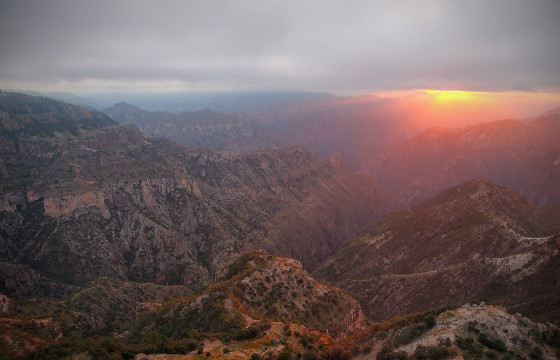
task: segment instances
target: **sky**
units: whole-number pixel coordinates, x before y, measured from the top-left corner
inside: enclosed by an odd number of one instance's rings
[[[97,91],[165,91],[282,90],[313,90],[346,93],[415,89],[458,89],[474,91],[517,91],[560,92],[560,1],[556,0],[377,0],[362,1],[296,0],[175,1],[115,0],[1,0],[0,8],[0,88],[80,92]]]

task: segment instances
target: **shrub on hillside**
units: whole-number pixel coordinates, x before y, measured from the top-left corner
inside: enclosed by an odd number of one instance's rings
[[[494,339],[483,333],[481,333],[478,337],[479,342],[483,345],[491,349],[501,352],[503,352],[507,351],[507,347],[506,346],[502,341],[498,339]]]
[[[444,346],[427,346],[419,345],[414,352],[413,359],[418,360],[442,360],[450,358],[454,353],[448,348]]]

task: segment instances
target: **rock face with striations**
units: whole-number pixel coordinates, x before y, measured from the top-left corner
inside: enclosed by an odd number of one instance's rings
[[[167,140],[146,138],[134,127],[117,125],[103,114],[48,99],[2,93],[0,99],[2,122],[0,177],[0,260],[28,265],[48,277],[73,283],[105,276],[121,279],[162,283],[200,285],[205,283],[241,253],[249,249],[262,248],[272,252],[297,258],[308,268],[313,268],[370,220],[384,211],[386,205],[371,178],[356,175],[337,165],[320,160],[301,148],[263,151],[244,155],[229,155],[208,151],[189,150]]]
[[[560,301],[560,237],[553,224],[559,224],[557,214],[548,219],[516,192],[483,179],[477,179],[445,191],[408,211],[392,214],[374,223],[369,233],[349,243],[316,271],[318,277],[338,284],[360,300],[365,312],[373,318],[378,319],[445,306],[457,306],[468,302],[479,301],[500,304],[543,321],[560,322],[560,314],[556,310]]]

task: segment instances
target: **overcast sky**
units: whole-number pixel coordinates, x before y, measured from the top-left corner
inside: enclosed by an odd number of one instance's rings
[[[456,88],[476,90],[558,90],[560,86],[560,0],[400,1],[324,1],[268,1],[264,0],[246,1],[161,1],[0,0],[0,87],[78,91],[85,90],[215,90],[282,89],[344,91],[425,88]]]

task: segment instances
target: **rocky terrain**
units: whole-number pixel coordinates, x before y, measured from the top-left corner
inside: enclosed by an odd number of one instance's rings
[[[339,346],[347,349],[347,358],[384,360],[389,359],[408,359],[412,360],[431,359],[557,359],[560,354],[560,330],[556,325],[537,323],[519,314],[511,314],[499,307],[484,304],[476,305],[467,304],[458,308],[397,318],[381,322],[344,340]]]
[[[146,112],[121,103],[108,111],[124,125],[98,112],[46,98],[0,92],[0,359],[301,359],[344,360],[353,359],[552,359],[558,356],[560,312],[560,225],[553,181],[536,185],[542,195],[528,194],[548,206],[536,207],[517,192],[480,177],[446,190],[409,209],[390,213],[395,204],[371,177],[353,173],[343,164],[348,154],[340,154],[325,161],[298,146],[263,150],[248,141],[254,124],[208,111],[178,114]],[[555,143],[543,141],[542,146],[526,156],[546,159],[555,156]],[[555,135],[555,112],[520,126],[550,126],[547,131]],[[481,301],[504,306],[470,305]],[[549,175],[550,165],[537,169]],[[533,131],[545,139],[544,129]],[[403,184],[395,181],[393,191]]]
[[[148,283],[123,282],[104,278],[74,289],[69,294],[57,293],[57,297],[49,296],[40,296],[24,298],[11,298],[2,294],[0,298],[2,309],[0,316],[0,343],[8,359],[45,348],[62,341],[75,342],[77,338],[84,339],[90,336],[107,335],[124,328],[143,314],[159,308],[165,302],[177,297],[190,293],[190,289],[180,286],[164,286]]]
[[[366,322],[359,304],[340,289],[320,283],[311,277],[296,260],[268,255],[262,252],[252,252],[242,256],[228,267],[219,279],[204,289],[194,292],[180,286],[164,286],[146,283],[122,282],[110,279],[99,279],[63,299],[42,299],[21,300],[15,304],[7,296],[2,296],[3,312],[0,318],[3,335],[0,340],[9,355],[16,356],[35,351],[39,358],[57,357],[98,351],[102,353],[164,353],[195,354],[199,351],[215,356],[227,354],[248,357],[253,354],[276,356],[285,351],[318,352],[320,346],[332,344],[334,340],[364,327]]]
[[[518,314],[512,315],[497,307],[486,305],[465,305],[455,309],[431,311],[368,324],[358,303],[340,289],[315,281],[296,260],[276,257],[260,252],[252,252],[242,256],[228,267],[217,280],[204,289],[195,292],[179,286],[166,286],[101,279],[89,284],[74,294],[59,300],[43,298],[14,302],[6,296],[2,296],[2,304],[7,304],[0,316],[1,341],[4,351],[0,358],[79,359],[117,358],[145,360],[150,359],[198,359],[202,357],[216,359],[284,358],[301,357],[309,359],[467,359],[522,358],[555,359],[560,349],[560,331],[556,325],[534,322]]]
[[[533,201],[540,204],[552,204],[560,202],[560,172],[560,114],[554,111],[550,111],[535,119],[525,121],[508,120],[472,125],[461,129],[433,128],[425,131],[405,141],[389,147],[379,156],[372,159],[362,170],[375,176],[381,184],[398,194],[401,201],[406,204],[414,204],[432,194],[476,177],[482,176],[517,190]]]
[[[0,149],[2,153],[0,211],[2,215],[0,226],[0,260],[29,266],[48,278],[69,283],[88,281],[103,276],[126,280],[199,286],[205,284],[238,255],[249,249],[262,248],[299,259],[309,268],[313,268],[374,217],[386,210],[387,204],[372,179],[354,174],[338,164],[322,161],[299,147],[237,155],[190,150],[166,140],[145,138],[134,126],[117,126],[105,115],[48,99],[2,93],[3,134]],[[59,110],[71,117],[58,118]],[[36,123],[48,125],[37,128]]]
[[[365,318],[358,303],[352,298],[339,289],[319,283],[304,270],[300,263],[292,259],[275,257],[258,252],[244,255],[231,265],[225,275],[203,292],[181,298],[177,298],[155,313],[149,322],[141,321],[134,331],[141,334],[146,334],[153,330],[171,338],[183,338],[194,329],[203,332],[213,332],[243,331],[249,326],[267,320],[273,320],[288,323],[298,323],[310,328],[319,330],[334,337],[340,337],[364,326]]]
[[[447,190],[411,209],[392,214],[374,223],[368,233],[349,243],[315,272],[318,277],[332,282],[347,290],[359,300],[368,316],[374,319],[383,319],[412,312],[447,306],[457,306],[470,302],[485,301],[501,305],[543,321],[560,322],[559,305],[560,238],[558,234],[558,213],[547,216],[516,192],[484,179],[477,179]]]

